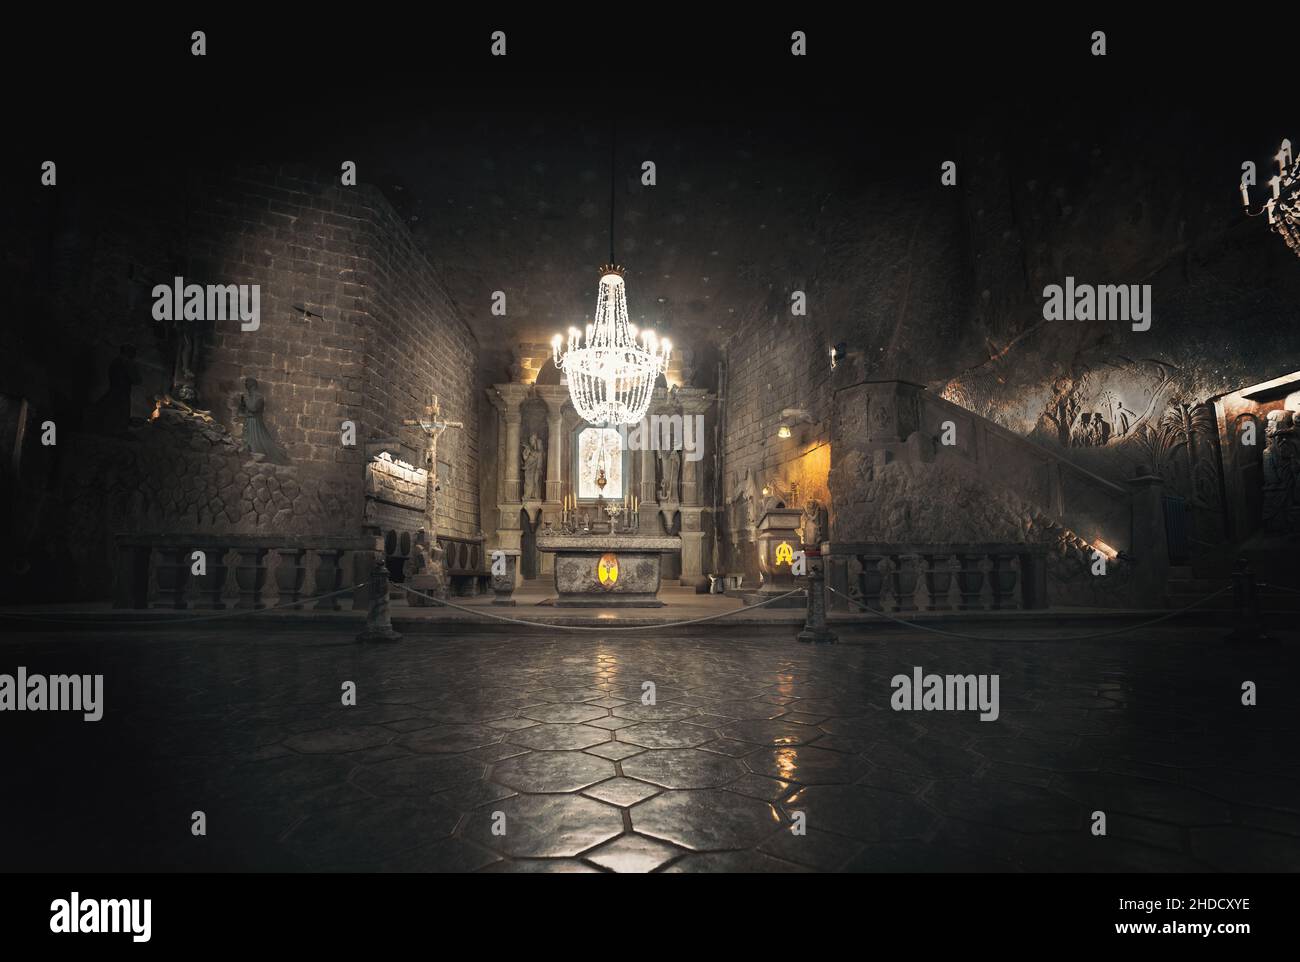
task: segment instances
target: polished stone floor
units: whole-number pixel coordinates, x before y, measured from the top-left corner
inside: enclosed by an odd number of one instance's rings
[[[602,634],[411,636],[397,646],[358,646],[346,625],[304,629],[251,623],[240,627],[7,635],[0,643],[0,671],[104,673],[105,720],[29,712],[2,715],[0,810],[9,831],[0,858],[9,869],[473,871],[1172,871],[1300,869],[1300,710],[1295,633],[1273,647],[1233,648],[1221,643],[1222,628],[1166,627],[1110,640],[962,642],[895,629],[847,634],[834,646],[798,645],[784,628],[689,637]],[[937,674],[997,673],[1001,716],[982,723],[974,712],[895,712],[889,679],[916,666]],[[1257,685],[1258,706],[1241,705],[1242,682]],[[1107,813],[1104,838],[1089,831],[1095,811]],[[191,835],[192,815],[205,814],[207,835]],[[341,704],[346,682],[356,685],[356,707]],[[654,704],[642,703],[646,682],[654,684]]]

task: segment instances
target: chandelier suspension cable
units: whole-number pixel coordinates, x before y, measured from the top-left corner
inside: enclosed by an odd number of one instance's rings
[[[616,178],[616,118],[611,120],[611,152],[610,203],[609,252],[609,265],[616,265],[614,236],[615,226]]]
[[[666,370],[671,353],[671,342],[650,329],[640,332],[630,323],[623,269],[615,263],[615,241],[617,185],[617,159],[616,120],[611,120],[611,158],[609,261],[601,267],[596,312],[585,331],[570,327],[567,343],[559,333],[552,338],[553,360],[557,369],[564,371],[575,411],[588,423],[599,425],[635,424],[643,419],[652,400],[656,378]]]

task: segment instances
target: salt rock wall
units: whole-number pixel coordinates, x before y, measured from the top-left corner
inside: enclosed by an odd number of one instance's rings
[[[56,596],[85,598],[106,597],[113,584],[114,534],[171,534],[193,530],[209,534],[347,536],[359,529],[361,505],[361,478],[353,484],[336,473],[311,465],[273,465],[253,459],[222,427],[188,419],[183,422],[163,420],[135,428],[121,439],[78,434],[68,440],[68,454],[77,462],[76,470],[62,471],[58,489],[35,514],[43,520],[33,540],[38,545],[36,565],[56,572],[65,589]]]

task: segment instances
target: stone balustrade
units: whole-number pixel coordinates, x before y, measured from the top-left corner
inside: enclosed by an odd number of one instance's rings
[[[832,610],[857,611],[850,598],[872,609],[900,613],[921,611],[1038,609],[1047,607],[1046,545],[1003,543],[959,543],[935,544],[869,542],[827,542],[823,546],[829,588],[834,589],[829,601]]]
[[[150,607],[221,610],[228,608],[259,609],[271,606],[302,607],[301,601],[349,587],[344,574],[355,569],[351,559],[359,553],[370,555],[374,547],[368,539],[261,535],[132,535],[117,535],[118,566],[115,575],[113,607],[140,609]],[[321,610],[341,610],[343,594],[313,602],[312,607]],[[194,574],[196,550],[204,552],[203,574]]]

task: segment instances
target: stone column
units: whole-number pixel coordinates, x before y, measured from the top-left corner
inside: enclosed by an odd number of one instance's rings
[[[1142,475],[1126,482],[1133,493],[1131,530],[1132,534],[1131,552],[1136,566],[1135,591],[1134,603],[1143,607],[1163,607],[1169,567],[1169,561],[1163,502],[1163,479],[1153,475]]]
[[[537,393],[547,405],[548,413],[548,448],[546,468],[545,499],[548,503],[557,504],[561,501],[564,475],[563,465],[564,405],[569,401],[568,388],[561,385],[545,385],[535,388]]]
[[[683,441],[688,434],[696,446],[696,460],[692,460],[683,451],[681,500],[684,506],[694,506],[702,504],[699,477],[699,469],[708,444],[712,443],[712,438],[703,437],[703,420],[700,423],[700,430],[695,429],[696,418],[703,418],[716,398],[702,389],[684,388],[677,392],[681,404],[683,423]]]
[[[520,434],[521,415],[517,408],[505,415],[505,454],[503,500],[508,503],[516,503],[520,501]]]

